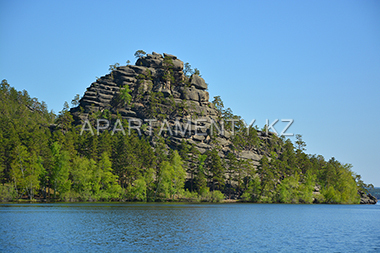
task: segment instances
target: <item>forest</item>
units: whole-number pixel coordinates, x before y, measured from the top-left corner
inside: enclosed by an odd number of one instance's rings
[[[85,131],[81,136],[81,125],[74,125],[68,102],[57,115],[48,111],[46,104],[30,97],[26,90],[18,91],[3,80],[0,86],[0,201],[158,201],[221,202],[232,197],[239,201],[263,203],[340,203],[357,204],[361,201],[357,190],[366,191],[372,185],[365,185],[360,176],[354,173],[350,164],[343,164],[333,158],[326,160],[320,155],[305,154],[306,144],[298,134],[294,143],[283,137],[272,136],[272,141],[263,141],[258,136],[259,128],[236,123],[235,133],[232,137],[233,149],[224,159],[219,156],[217,147],[202,154],[192,145],[184,141],[175,148],[166,148],[166,139],[157,135],[152,148],[152,140],[133,131],[125,136],[122,132],[112,133],[106,130],[94,135]],[[266,152],[256,167],[244,160],[238,159],[237,152],[250,147],[258,147]],[[225,109],[219,96],[212,101],[223,119],[240,118],[232,113],[231,109]],[[246,127],[251,128],[247,135]]]

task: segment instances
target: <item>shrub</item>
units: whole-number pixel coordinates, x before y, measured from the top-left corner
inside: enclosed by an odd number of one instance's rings
[[[17,197],[17,193],[13,186],[9,185],[0,185],[0,201],[3,202],[8,202],[16,199]]]
[[[192,192],[190,192],[187,188],[186,190],[181,197],[182,197],[182,200],[190,202],[198,202],[200,201],[200,197],[198,193],[194,191]]]
[[[212,192],[212,197],[211,201],[214,202],[219,202],[223,201],[225,197],[223,193],[218,190]]]

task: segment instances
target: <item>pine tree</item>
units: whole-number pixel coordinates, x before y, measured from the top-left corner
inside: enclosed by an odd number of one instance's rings
[[[205,173],[205,162],[207,158],[207,155],[205,154],[201,155],[201,153],[198,157],[198,165],[197,174],[195,180],[195,185],[197,190],[199,194],[201,194],[205,192],[207,188],[207,179]]]
[[[223,190],[225,184],[224,179],[224,168],[222,164],[222,162],[217,150],[216,149],[212,149],[212,150],[207,152],[207,157],[208,155],[207,162],[207,166],[209,170],[210,174],[210,179],[213,192],[215,190]]]

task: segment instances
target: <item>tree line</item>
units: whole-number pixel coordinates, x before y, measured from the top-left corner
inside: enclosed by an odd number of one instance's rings
[[[358,189],[366,189],[367,185],[352,170],[352,165],[340,163],[333,158],[327,161],[321,156],[305,154],[305,142],[298,136],[295,143],[276,136],[269,138],[259,138],[257,127],[236,123],[230,152],[221,159],[217,136],[211,136],[215,148],[202,154],[195,146],[184,141],[176,147],[168,148],[169,140],[159,136],[145,137],[133,132],[129,135],[104,131],[98,135],[93,135],[88,132],[80,135],[81,126],[74,126],[68,102],[57,115],[47,109],[46,104],[30,97],[26,91],[18,91],[3,80],[0,87],[0,200],[7,201],[22,199],[56,201],[216,201],[232,197],[251,202],[312,203],[359,203]],[[247,160],[238,158],[242,150],[263,150],[263,155],[259,165],[255,166]],[[219,96],[212,101],[221,119],[241,119],[228,108],[226,110]],[[227,130],[231,129],[232,125],[226,125]],[[77,103],[78,97],[72,103]]]

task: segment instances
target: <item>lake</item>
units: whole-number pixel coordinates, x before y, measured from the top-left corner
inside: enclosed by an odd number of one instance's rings
[[[252,252],[256,251],[279,252],[380,252],[380,205],[302,205],[280,204],[199,204],[167,203],[163,204],[151,203],[54,203],[52,204],[0,204],[0,252],[69,252],[88,251],[92,252],[103,251],[111,252],[132,251],[146,251],[155,252],[160,251],[213,252],[217,251]]]

